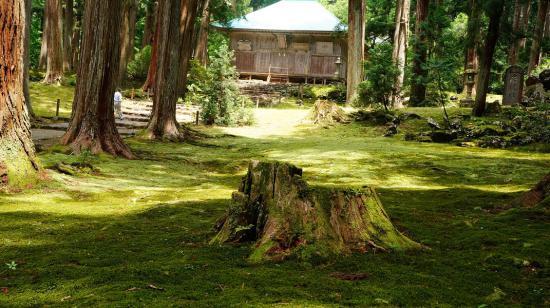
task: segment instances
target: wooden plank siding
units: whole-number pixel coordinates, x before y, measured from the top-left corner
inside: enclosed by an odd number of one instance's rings
[[[323,79],[334,79],[338,69],[337,60],[339,57],[341,62],[339,79],[345,78],[345,60],[343,55],[345,51],[345,40],[337,39],[329,34],[278,33],[260,32],[242,32],[230,32],[231,48],[235,51],[236,67],[240,74],[246,76],[266,76],[270,74],[287,74],[291,77],[313,77]],[[285,35],[283,40],[280,35]]]

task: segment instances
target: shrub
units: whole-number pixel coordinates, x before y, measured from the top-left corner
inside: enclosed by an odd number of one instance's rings
[[[347,98],[347,91],[346,86],[342,83],[338,83],[332,89],[331,88],[327,94],[327,98],[330,100],[340,103],[345,103]]]
[[[134,55],[134,59],[128,64],[127,73],[129,80],[145,80],[147,77],[149,67],[151,60],[151,56],[152,46],[146,46]]]
[[[227,45],[222,44],[220,48],[216,50],[211,54],[209,66],[205,68],[195,61],[192,62],[188,87],[188,100],[198,102],[202,105],[202,118],[205,123],[209,125],[215,124],[227,126],[244,125],[252,124],[253,120],[252,110],[249,107],[251,104],[250,100],[241,94],[237,84],[238,77],[238,73],[233,65],[234,53],[228,49]]]
[[[383,43],[377,45],[372,51],[370,58],[365,63],[365,74],[366,80],[359,84],[359,101],[354,103],[364,106],[382,106],[387,110],[389,109],[391,96],[395,93],[394,82],[398,75],[398,70],[392,59],[392,53],[393,49],[390,43]]]

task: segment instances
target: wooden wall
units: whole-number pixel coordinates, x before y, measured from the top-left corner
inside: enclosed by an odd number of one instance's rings
[[[345,78],[346,74],[345,56],[345,41],[328,34],[316,34],[252,32],[230,32],[231,47],[235,52],[237,69],[243,75],[269,75],[271,66],[271,74],[287,74],[291,77],[313,77],[333,80],[338,69],[336,62],[339,57],[341,61],[339,78]]]

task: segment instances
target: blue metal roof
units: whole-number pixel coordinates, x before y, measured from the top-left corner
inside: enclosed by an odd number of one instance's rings
[[[323,32],[333,32],[338,29],[345,29],[342,25],[339,19],[316,0],[283,0],[276,3],[246,15],[242,18],[236,19],[230,22],[228,28],[237,29],[279,31],[300,31]]]

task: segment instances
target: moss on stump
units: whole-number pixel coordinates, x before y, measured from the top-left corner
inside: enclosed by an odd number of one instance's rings
[[[314,105],[310,116],[314,124],[326,124],[345,123],[349,121],[348,117],[344,110],[337,105],[336,103],[324,100],[318,100]]]
[[[272,163],[255,161],[250,163],[247,175],[243,178],[239,191],[233,193],[233,202],[225,216],[217,224],[218,234],[212,239],[211,244],[220,244],[230,242],[255,242],[253,251],[249,258],[251,262],[277,261],[292,257],[304,260],[321,259],[353,252],[364,252],[372,250],[402,250],[420,248],[419,244],[406,237],[393,226],[374,189],[366,188],[359,191],[310,187],[302,178],[302,169],[286,163]]]

